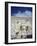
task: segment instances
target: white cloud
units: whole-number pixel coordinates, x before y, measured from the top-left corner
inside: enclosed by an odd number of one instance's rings
[[[31,16],[32,14],[32,12],[27,10],[24,12],[19,11],[16,15],[15,13],[14,15],[20,17],[18,16],[22,17],[27,16]]]
[[[32,14],[32,12],[30,11],[25,11],[25,14],[29,16],[33,15]]]

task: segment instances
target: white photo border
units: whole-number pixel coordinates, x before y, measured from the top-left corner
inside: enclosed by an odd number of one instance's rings
[[[12,2],[6,2],[7,5],[7,8],[5,7],[6,8],[5,11],[8,10],[7,13],[5,12],[6,14],[5,15],[7,14],[8,15],[8,25],[7,25],[7,28],[8,29],[7,32],[9,33],[6,35],[6,33],[5,34],[6,36],[5,37],[8,35],[8,36],[5,41],[7,41],[7,43],[21,43],[22,42],[22,43],[29,43],[30,42],[30,43],[36,41],[36,38],[35,38],[36,36],[35,35],[37,35],[35,34],[37,32],[35,31],[36,29],[35,29],[35,24],[36,22],[35,22],[36,20],[35,20],[36,19],[35,16],[36,16],[35,11],[36,9],[35,9],[35,3],[21,3],[21,2],[19,3],[19,2],[13,2],[13,3]],[[33,30],[32,35],[34,37],[32,39],[24,39],[22,40],[22,39],[15,39],[15,40],[11,40],[11,34],[10,34],[10,30],[11,30],[11,6],[17,6],[17,7],[32,7],[32,15],[34,15],[32,16],[32,30]],[[8,13],[8,14],[7,14]],[[7,21],[7,20],[6,20]],[[6,31],[6,30],[5,31]]]

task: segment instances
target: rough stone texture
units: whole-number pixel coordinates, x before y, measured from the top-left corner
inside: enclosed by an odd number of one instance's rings
[[[20,17],[22,18],[18,17],[12,17],[11,15],[11,38],[16,39],[14,38],[19,39],[24,38],[22,39],[27,38],[27,35],[32,35],[32,17],[31,16],[29,17]],[[28,27],[27,31],[26,32],[27,25]],[[20,28],[21,25],[21,30]]]

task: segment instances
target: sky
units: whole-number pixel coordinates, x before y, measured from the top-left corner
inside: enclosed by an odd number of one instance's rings
[[[11,9],[11,16],[32,16],[32,7],[18,7],[12,6]]]

